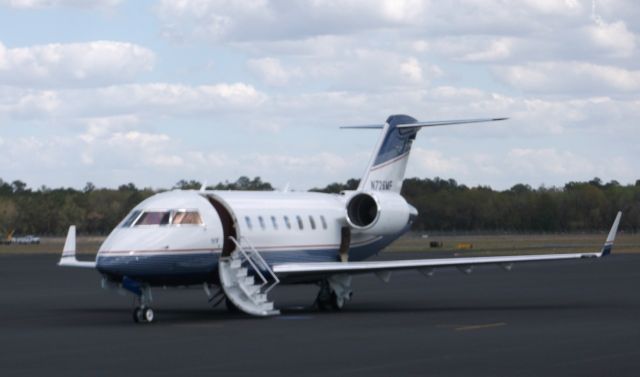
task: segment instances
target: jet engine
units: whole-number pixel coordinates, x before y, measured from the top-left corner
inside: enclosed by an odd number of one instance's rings
[[[346,206],[347,212],[346,220],[355,233],[382,235],[389,235],[398,233],[408,224],[411,215],[417,213],[414,208],[407,203],[403,197],[395,193],[377,192],[357,192],[349,198]]]

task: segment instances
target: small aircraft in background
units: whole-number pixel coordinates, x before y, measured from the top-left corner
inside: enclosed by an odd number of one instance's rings
[[[137,205],[111,233],[101,246],[94,261],[77,261],[75,226],[70,226],[59,266],[94,268],[102,275],[102,286],[131,293],[137,297],[137,305],[133,312],[133,321],[149,323],[156,319],[152,306],[152,287],[202,286],[211,301],[217,304],[224,300],[230,310],[238,310],[256,316],[278,315],[279,311],[269,299],[269,293],[277,284],[317,284],[320,288],[315,302],[321,310],[341,309],[352,296],[352,275],[374,273],[384,281],[388,281],[392,271],[413,269],[430,277],[437,268],[454,267],[465,273],[470,273],[475,265],[497,265],[509,271],[514,263],[599,258],[610,254],[621,216],[619,212],[600,252],[586,253],[498,256],[379,261],[365,261],[408,231],[418,212],[400,194],[412,143],[421,128],[457,124],[499,121],[507,118],[479,119],[421,122],[407,115],[391,115],[384,124],[347,127],[381,129],[381,135],[358,189],[337,194],[293,192],[178,190],[156,194]]]

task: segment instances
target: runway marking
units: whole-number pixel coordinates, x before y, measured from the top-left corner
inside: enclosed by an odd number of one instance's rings
[[[497,322],[499,323],[482,324],[457,327],[456,326],[455,331],[467,331],[483,329],[500,327],[508,325],[504,322]]]

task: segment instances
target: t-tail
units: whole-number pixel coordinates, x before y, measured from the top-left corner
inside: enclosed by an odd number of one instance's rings
[[[438,121],[420,122],[408,115],[391,115],[383,125],[378,124],[358,126],[348,126],[342,128],[357,128],[382,129],[381,135],[357,191],[384,191],[400,193],[406,170],[412,144],[420,128],[458,124],[487,122],[504,120],[508,118],[494,118]]]

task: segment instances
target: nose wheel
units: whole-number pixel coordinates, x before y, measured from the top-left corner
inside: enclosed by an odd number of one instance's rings
[[[155,318],[155,313],[151,307],[139,306],[134,309],[133,314],[133,318],[134,322],[139,323],[150,323],[154,322]]]

